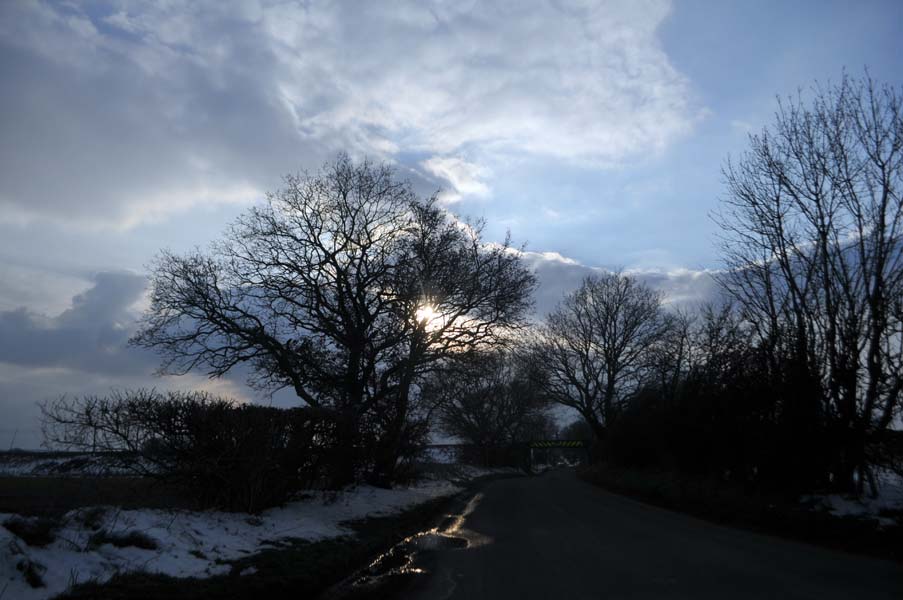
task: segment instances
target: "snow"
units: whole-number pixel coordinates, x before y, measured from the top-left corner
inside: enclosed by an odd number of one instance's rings
[[[151,537],[159,546],[154,551],[131,547],[118,548],[108,543],[92,548],[88,539],[96,532],[85,524],[88,508],[71,511],[64,516],[55,541],[43,548],[31,547],[4,527],[0,527],[0,600],[16,599],[31,600],[49,598],[64,591],[73,583],[93,580],[104,582],[117,573],[140,570],[180,577],[207,577],[230,572],[231,566],[221,562],[238,559],[291,538],[317,540],[353,533],[342,523],[369,516],[388,515],[433,499],[454,494],[462,489],[455,482],[490,474],[510,471],[461,467],[452,478],[426,480],[410,487],[390,489],[361,486],[338,492],[315,492],[306,494],[300,499],[255,515],[214,511],[159,510],[153,509],[127,510],[107,506],[99,524],[101,529],[117,535],[137,531]],[[18,567],[24,560],[36,563],[46,587],[31,588]],[[0,523],[14,515],[0,513]]]
[[[824,510],[835,516],[842,517],[877,518],[880,525],[893,525],[897,522],[891,518],[880,516],[884,513],[903,511],[903,476],[888,472],[884,472],[877,475],[878,483],[878,496],[874,498],[867,496],[859,498],[839,494],[811,495],[803,496],[801,500],[811,505],[817,510]]]
[[[0,453],[0,476],[35,477],[43,476],[64,477],[91,477],[134,474],[121,464],[121,460],[116,460],[112,457],[99,454],[95,455],[88,453],[73,453],[61,454],[33,452],[13,453]]]

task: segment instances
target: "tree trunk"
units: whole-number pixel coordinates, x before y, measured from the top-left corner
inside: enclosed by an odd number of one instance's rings
[[[333,462],[330,480],[330,488],[337,489],[353,484],[356,480],[356,472],[360,462],[360,431],[358,415],[352,411],[347,411],[340,414],[338,418],[337,436],[339,445],[336,449],[335,461]]]

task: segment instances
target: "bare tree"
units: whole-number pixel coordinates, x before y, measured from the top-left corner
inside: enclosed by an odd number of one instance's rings
[[[568,295],[547,318],[534,345],[535,367],[544,371],[544,391],[552,401],[576,409],[589,424],[598,438],[602,438],[621,406],[638,387],[646,376],[653,357],[651,351],[669,329],[669,320],[662,309],[662,295],[621,272],[587,277],[576,291]]]
[[[252,384],[269,391],[289,386],[310,410],[324,411],[341,421],[349,449],[360,446],[362,422],[381,427],[382,477],[390,479],[408,418],[410,389],[417,378],[445,357],[496,344],[500,334],[523,326],[535,279],[508,246],[483,244],[480,225],[465,226],[439,208],[433,199],[422,200],[386,166],[353,162],[343,154],[316,175],[287,176],[284,189],[269,195],[266,206],[248,211],[210,251],[178,255],[164,251],[153,267],[151,303],[133,343],[157,349],[163,357],[162,372],[183,373],[200,368],[216,378],[243,364],[250,369]],[[347,477],[361,456],[349,457]]]
[[[439,424],[443,431],[480,447],[503,446],[522,440],[531,433],[536,421],[544,418],[549,405],[540,392],[539,373],[531,370],[529,364],[510,351],[494,351],[475,355],[464,361],[459,361],[431,378],[424,392],[439,405]]]
[[[838,85],[816,88],[809,105],[800,97],[780,102],[773,126],[749,137],[750,150],[724,167],[728,191],[719,220],[725,232],[724,250],[728,269],[721,282],[742,307],[776,370],[782,357],[796,365],[799,381],[810,381],[814,399],[810,407],[795,406],[800,401],[787,397],[784,412],[802,411],[832,431],[838,453],[833,471],[837,481],[849,488],[871,478],[869,449],[899,414],[903,387],[903,355],[899,304],[903,293],[903,120],[900,91],[877,85],[870,77],[857,81],[845,76]]]

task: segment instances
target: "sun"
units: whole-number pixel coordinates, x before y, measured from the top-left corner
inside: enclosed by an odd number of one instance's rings
[[[426,325],[430,323],[435,319],[437,315],[435,311],[432,306],[427,305],[423,305],[416,311],[415,316],[418,323],[422,323]]]

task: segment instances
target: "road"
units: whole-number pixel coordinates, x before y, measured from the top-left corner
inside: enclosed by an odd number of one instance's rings
[[[489,483],[462,523],[461,535],[472,540],[470,548],[427,551],[416,559],[428,573],[411,579],[397,596],[401,598],[444,599],[582,599],[749,598],[766,599],[903,598],[903,565],[861,557],[717,525],[627,499],[581,481],[570,471],[553,471],[542,476],[499,480]]]

